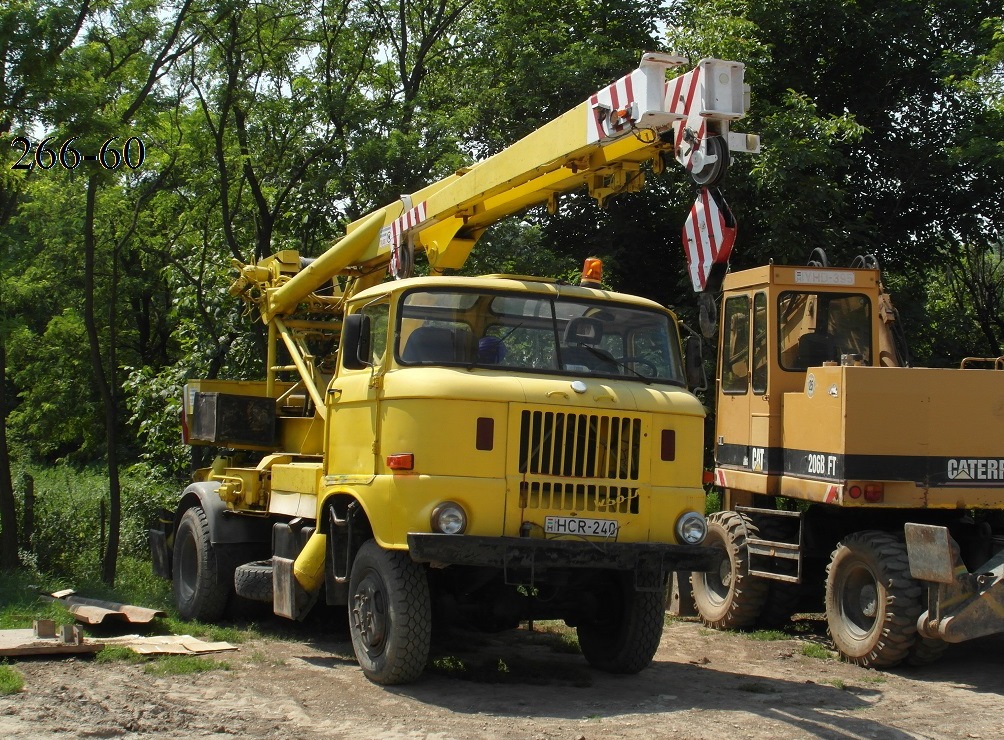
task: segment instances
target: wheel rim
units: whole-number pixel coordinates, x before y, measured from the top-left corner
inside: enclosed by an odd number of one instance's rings
[[[382,582],[376,573],[368,572],[360,582],[353,596],[351,615],[353,629],[371,654],[381,652],[386,638],[388,622],[386,591]]]
[[[733,573],[731,560],[727,555],[721,561],[718,571],[705,573],[704,578],[709,600],[718,607],[727,601],[733,584]],[[728,551],[725,547],[715,543],[720,549]]]
[[[840,584],[839,592],[840,598],[840,609],[843,621],[851,635],[858,639],[864,638],[874,630],[879,620],[880,612],[878,583],[872,570],[861,564],[855,564],[848,569]]]
[[[180,577],[180,582],[177,587],[183,600],[188,601],[193,597],[198,576],[198,555],[193,537],[184,537],[181,542],[176,545],[180,547],[178,551],[179,558],[178,569]]]

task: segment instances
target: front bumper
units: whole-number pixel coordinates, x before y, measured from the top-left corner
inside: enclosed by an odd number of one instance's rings
[[[408,533],[410,556],[417,562],[439,565],[461,565],[499,568],[506,571],[527,570],[538,575],[550,570],[577,569],[597,569],[634,572],[636,584],[664,584],[669,573],[676,571],[710,572],[718,569],[724,553],[720,548],[654,543],[599,542],[580,540],[474,536],[427,533]]]

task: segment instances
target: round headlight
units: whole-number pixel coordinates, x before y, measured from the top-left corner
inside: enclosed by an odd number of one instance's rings
[[[676,533],[679,541],[685,544],[695,545],[701,543],[705,538],[707,531],[707,526],[704,516],[696,512],[691,511],[683,514],[678,520],[676,524]]]
[[[431,524],[433,530],[445,534],[461,534],[465,531],[467,523],[467,517],[463,508],[457,503],[448,501],[440,504],[432,511]]]

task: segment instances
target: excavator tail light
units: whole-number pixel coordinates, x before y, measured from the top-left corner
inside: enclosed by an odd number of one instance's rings
[[[603,264],[601,260],[597,258],[586,258],[579,283],[580,286],[589,287],[600,287],[602,279]]]
[[[884,488],[882,484],[872,483],[864,485],[864,496],[866,502],[875,503],[882,501],[884,494]]]
[[[862,488],[857,485],[853,485],[849,487],[848,492],[849,497],[853,499],[859,499],[862,495]]]

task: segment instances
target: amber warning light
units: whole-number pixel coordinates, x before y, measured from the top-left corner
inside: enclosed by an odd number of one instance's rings
[[[603,268],[602,261],[597,258],[586,258],[584,264],[579,283],[580,286],[589,287],[600,287],[602,279],[602,272]]]

